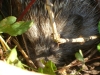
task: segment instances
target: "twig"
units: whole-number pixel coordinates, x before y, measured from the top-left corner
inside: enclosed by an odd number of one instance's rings
[[[6,41],[8,44],[9,40],[13,37],[9,36]]]
[[[54,5],[49,1],[51,0],[46,0],[47,6],[46,4],[46,8],[47,8],[50,19],[50,22],[52,27],[53,33],[53,37],[56,42],[61,43],[65,42],[66,40],[60,38],[60,35],[58,34],[56,24],[54,18],[54,12],[53,14],[51,7]]]
[[[95,35],[95,36],[84,37],[74,38],[70,39],[66,38],[66,40],[65,38],[66,42],[67,42],[78,43],[76,42],[83,43],[90,40],[94,40],[98,38],[99,38],[99,37]]]
[[[7,44],[2,37],[1,35],[0,37],[0,41],[5,51],[10,50],[9,46]]]
[[[93,50],[95,51],[91,52],[91,54],[87,56],[87,59],[90,59],[97,51],[98,50]],[[85,62],[87,62],[86,60]],[[86,59],[86,58],[85,57],[85,59]]]
[[[17,21],[19,21],[23,19],[23,18],[31,7],[35,1],[36,0],[31,0],[31,2],[27,5],[25,9],[18,18]]]
[[[22,33],[22,37],[25,47],[26,50],[28,55],[29,55],[29,51],[27,45],[24,35]]]
[[[36,67],[33,62],[32,62],[24,51],[19,44],[14,38],[13,41],[16,45],[17,45],[18,49],[22,54],[23,56],[26,60],[28,64],[32,67],[36,68]]]

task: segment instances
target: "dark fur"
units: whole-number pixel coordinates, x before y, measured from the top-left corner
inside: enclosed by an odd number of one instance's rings
[[[34,21],[34,23],[33,25],[24,35],[27,41],[27,44],[29,49],[28,53],[30,57],[33,61],[41,59],[52,60],[54,63],[59,64],[65,64],[70,55],[74,55],[74,53],[80,49],[85,50],[87,50],[91,48],[98,40],[95,40],[89,41],[83,44],[77,43],[67,43],[58,45],[53,39],[52,34],[53,33],[52,30],[50,23],[50,21],[48,13],[45,7],[46,3],[45,4],[45,0],[36,0],[36,1],[32,7],[29,11],[24,18],[24,20],[30,20],[30,19]],[[55,21],[57,25],[57,30],[58,32],[61,36],[61,38],[77,38],[81,36],[86,37],[87,37],[99,34],[98,33],[97,26],[99,19],[99,13],[97,9],[97,5],[94,4],[94,2],[90,2],[90,0],[51,0],[54,6],[52,8],[53,11],[55,16]],[[24,10],[27,5],[31,0],[22,0],[21,9]],[[20,0],[18,0],[20,4],[21,3]]]

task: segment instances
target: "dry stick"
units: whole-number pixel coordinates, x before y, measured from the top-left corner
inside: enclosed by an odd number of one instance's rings
[[[67,41],[66,40],[59,37],[61,36],[58,34],[56,24],[54,18],[54,12],[53,14],[51,7],[54,5],[49,1],[51,0],[46,0],[47,6],[46,4],[46,8],[47,8],[50,19],[50,21],[53,31],[53,37],[55,41],[59,43],[63,43]]]
[[[99,57],[96,57],[89,60],[88,62],[95,60],[100,59],[100,55]]]
[[[22,54],[26,60],[28,64],[32,67],[36,68],[36,67],[33,62],[32,62],[24,51],[19,44],[14,38],[13,41],[16,45],[17,45],[18,49]]]
[[[50,19],[50,21],[53,31],[54,40],[57,40],[59,38],[58,35],[56,27],[56,24],[54,20],[54,15],[51,9],[52,5],[53,6],[50,2],[50,0],[46,0],[47,6],[46,4],[46,8],[47,8]]]
[[[6,41],[8,43],[12,37],[10,36],[9,36]]]
[[[25,15],[26,15],[28,11],[34,3],[35,1],[36,0],[31,0],[29,4],[27,5],[25,9],[18,18],[17,21],[21,21]]]
[[[27,54],[29,55],[29,51],[27,46],[28,46],[25,39],[24,35],[22,33],[22,37],[24,44]]]
[[[27,46],[28,46],[26,42],[24,35],[22,35],[22,39],[23,39],[24,44],[26,51],[29,57],[29,51]],[[37,68],[35,65],[31,60],[28,60],[28,61],[31,61],[31,63],[35,66],[35,68]],[[26,59],[27,60],[27,59]],[[30,62],[29,62],[30,63]]]
[[[9,46],[7,44],[2,37],[1,35],[0,37],[0,41],[5,51],[10,50]]]
[[[94,40],[100,37],[96,35],[94,36],[84,37],[74,38],[70,39],[66,38],[66,40],[65,38],[66,42],[79,43],[77,42],[82,43],[90,40]]]
[[[98,51],[93,49],[96,49],[96,47],[93,47],[92,49],[89,50],[84,54],[84,56],[88,55],[87,58],[89,58],[90,59]],[[88,53],[90,53],[91,52],[91,54],[89,56]],[[92,50],[93,50],[93,51]],[[92,52],[91,51],[92,51]]]

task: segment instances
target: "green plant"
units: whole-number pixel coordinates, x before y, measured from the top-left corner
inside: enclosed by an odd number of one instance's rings
[[[100,42],[97,46],[98,51],[100,52]],[[98,30],[100,34],[100,21],[98,24]]]
[[[56,75],[55,72],[57,69],[57,68],[53,62],[49,61],[45,62],[44,60],[40,61],[46,66],[43,68],[38,68],[38,72],[46,74],[55,75]]]
[[[84,59],[83,54],[81,50],[78,51],[80,52],[76,52],[75,55],[76,59],[80,61],[82,64],[82,69],[81,67],[79,71],[77,71],[75,75],[76,75],[81,71],[83,71],[81,70],[85,68],[83,67],[86,67]]]
[[[0,21],[0,34],[1,32],[0,38],[0,42],[6,54],[4,56],[6,57],[4,58],[6,62],[12,65],[14,65],[23,69],[24,69],[24,66],[27,66],[23,64],[18,58],[17,53],[16,46],[12,49],[11,49],[2,37],[2,33],[6,33],[10,35],[11,36],[15,36],[23,34],[24,32],[28,30],[33,23],[32,21],[22,21],[16,22],[16,20],[17,18],[13,16],[10,16]]]
[[[16,22],[16,20],[17,18],[13,16],[10,16],[0,21],[0,33],[7,33],[12,36],[15,36],[20,35],[26,31],[32,26],[33,22],[31,21],[20,21]]]

